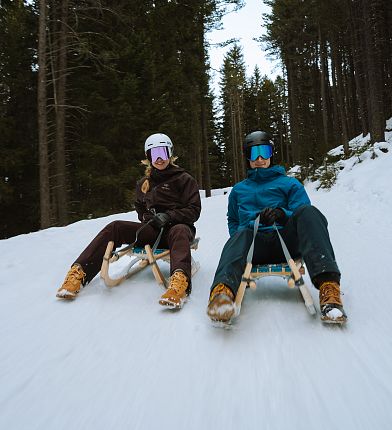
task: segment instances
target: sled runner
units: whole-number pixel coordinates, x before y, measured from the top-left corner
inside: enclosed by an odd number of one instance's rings
[[[170,263],[170,249],[155,249],[154,251],[150,245],[146,245],[142,247],[125,248],[124,251],[112,252],[113,250],[114,242],[110,241],[107,246],[101,268],[100,276],[104,281],[107,287],[114,287],[119,285],[124,281],[145,268],[150,266],[157,282],[167,288],[167,281],[161,271],[157,263],[158,259]],[[118,278],[111,278],[109,275],[109,265],[125,255],[127,255],[132,258],[133,258],[129,265],[125,274]],[[192,276],[196,273],[200,266],[200,264],[191,257],[192,265]],[[195,238],[190,246],[191,250],[195,250],[198,248],[199,238]],[[136,267],[134,266],[138,263]]]
[[[302,259],[288,261],[292,264],[290,266],[288,263],[261,265],[256,265],[252,266],[252,263],[248,262],[245,269],[240,286],[235,299],[236,312],[236,316],[239,315],[243,298],[247,287],[252,289],[256,289],[256,281],[262,277],[273,276],[277,276],[285,278],[287,281],[289,289],[290,288],[298,287],[302,296],[307,309],[311,315],[315,315],[316,311],[312,297],[307,287],[302,278],[302,276],[305,272]]]

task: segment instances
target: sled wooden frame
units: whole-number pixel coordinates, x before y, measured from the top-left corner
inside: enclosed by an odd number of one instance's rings
[[[252,265],[252,263],[247,263],[235,300],[236,312],[236,317],[240,313],[242,301],[247,287],[252,289],[256,289],[256,281],[262,277],[277,276],[285,278],[287,281],[289,289],[296,287],[296,280],[301,279],[303,274],[305,274],[305,270],[302,259],[290,260],[291,266],[287,263],[260,265]],[[298,287],[308,311],[311,315],[315,315],[316,311],[313,299],[305,283],[301,283]]]
[[[157,282],[167,288],[168,282],[162,273],[157,263],[157,260],[162,260],[170,263],[170,249],[157,249],[153,252],[150,245],[146,245],[143,247],[135,247],[127,250],[121,251],[112,256],[114,242],[110,241],[107,246],[101,267],[100,276],[104,281],[107,287],[113,287],[117,286],[137,273],[149,266],[151,267],[154,276]],[[135,257],[128,267],[126,274],[118,278],[111,278],[109,275],[109,265],[125,255]],[[191,274],[192,278],[201,265],[191,256]],[[197,250],[200,238],[195,238],[190,246],[190,250]],[[136,267],[132,268],[137,262],[139,263]]]

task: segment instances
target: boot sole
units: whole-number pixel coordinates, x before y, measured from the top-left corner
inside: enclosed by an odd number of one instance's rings
[[[182,308],[185,301],[186,300],[181,300],[180,303],[173,302],[168,299],[160,299],[159,302],[160,305],[166,307],[170,309],[180,309]]]
[[[347,316],[345,313],[342,305],[333,306],[333,304],[328,304],[321,308],[321,317],[320,317],[322,322],[328,324],[344,324],[347,320]]]
[[[342,325],[346,323],[348,318],[342,317],[336,319],[332,319],[328,317],[321,316],[321,321],[325,324],[338,324]]]
[[[211,311],[210,312],[208,309],[207,314],[212,321],[215,322],[225,323],[229,323],[235,314],[235,310],[233,309],[234,310],[227,311],[224,313],[218,313]]]
[[[67,300],[74,300],[76,297],[77,293],[72,293],[66,292],[62,293],[62,291],[67,291],[65,290],[60,290],[56,295],[57,298]]]
[[[234,302],[230,303],[227,296],[223,295],[218,295],[212,301],[207,308],[207,314],[212,321],[217,322],[228,323],[232,319],[235,314],[235,309]]]

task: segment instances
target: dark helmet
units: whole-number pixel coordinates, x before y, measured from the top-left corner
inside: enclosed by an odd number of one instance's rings
[[[261,144],[274,146],[269,133],[262,131],[256,131],[249,133],[245,138],[245,140],[243,146],[243,151],[245,155],[247,150],[247,149],[253,146],[257,145],[261,145]]]

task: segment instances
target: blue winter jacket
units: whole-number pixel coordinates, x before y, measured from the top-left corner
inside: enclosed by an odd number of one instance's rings
[[[248,178],[236,184],[233,188],[229,196],[228,211],[227,215],[229,231],[231,237],[239,230],[249,227],[253,227],[256,216],[265,208],[282,208],[289,218],[300,207],[304,205],[311,205],[310,200],[303,186],[297,179],[286,176],[285,169],[281,166],[276,165],[269,168],[258,168],[248,170]],[[259,231],[271,230],[274,227],[260,224]]]

